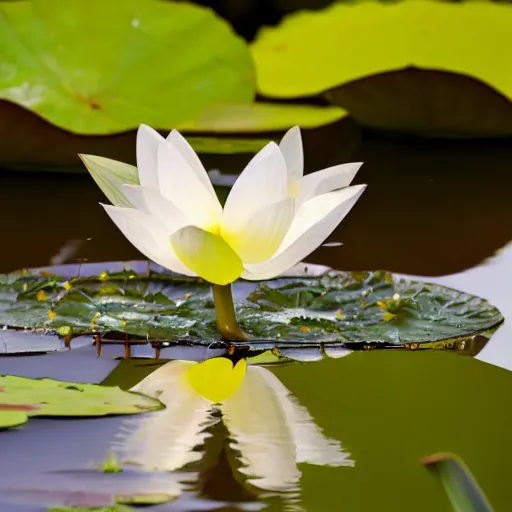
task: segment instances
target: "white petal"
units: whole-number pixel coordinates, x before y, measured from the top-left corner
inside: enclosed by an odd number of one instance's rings
[[[169,235],[177,231],[183,227],[191,224],[191,222],[184,213],[171,202],[161,195],[159,190],[147,187],[143,187],[134,185],[124,185],[122,188],[125,195],[133,206],[137,209],[147,213],[157,218],[164,224],[168,231]]]
[[[358,185],[315,197],[300,206],[289,230],[275,256],[269,261],[255,265],[245,264],[246,271],[241,277],[251,280],[267,279],[276,276],[292,267],[316,249],[332,232],[348,213],[364,190],[366,185]]]
[[[288,172],[288,176],[290,180],[300,180],[303,175],[304,164],[303,155],[303,149],[301,133],[299,126],[294,126],[285,134],[280,143],[279,146],[286,163]]]
[[[170,238],[172,246],[180,259],[188,268],[207,281],[216,284],[224,285],[232,282],[239,278],[243,270],[242,260],[224,239],[213,233],[205,231],[195,226],[187,226],[174,233]]]
[[[240,459],[244,466],[239,471],[249,476],[249,484],[264,490],[284,492],[297,491],[301,473],[296,466],[296,454],[292,436],[284,414],[276,395],[263,379],[261,374],[269,370],[257,367],[249,367],[244,381],[239,389],[234,395],[223,402],[220,407],[223,414],[223,420],[233,441],[231,445],[234,449],[240,452]]]
[[[362,162],[358,162],[339,165],[327,168],[307,175],[302,178],[300,188],[301,191],[299,199],[299,203],[305,202],[315,196],[326,193],[349,186],[358,171],[362,165]]]
[[[188,269],[179,259],[174,252],[171,245],[168,231],[164,225],[156,218],[142,211],[137,210],[133,208],[123,208],[106,205],[102,205],[110,217],[128,240],[144,255],[158,264],[175,272],[191,276],[195,274]]]
[[[204,429],[220,421],[211,415],[211,402],[196,393],[186,381],[185,374],[196,363],[185,361],[171,361],[155,371],[130,390],[159,399],[167,408],[148,414],[144,418],[125,422],[123,432],[118,436],[119,440],[115,444],[115,452],[120,455],[121,460],[129,461],[142,466],[146,471],[173,471],[181,468],[189,463],[201,460],[204,454],[194,449],[203,445],[208,435]]]
[[[210,179],[196,152],[181,134],[176,130],[172,130],[166,140],[170,142],[178,150],[204,186],[215,198],[217,197]]]
[[[272,257],[280,246],[289,228],[295,213],[295,200],[291,197],[272,205],[264,207],[254,214],[244,225],[240,231],[230,232],[223,228],[221,231],[221,235],[237,253],[244,263],[257,263],[265,261]]]
[[[254,367],[261,373],[261,377],[273,391],[279,402],[286,418],[286,422],[294,440],[296,452],[296,459],[298,463],[307,463],[320,465],[343,466],[354,466],[354,461],[350,459],[350,455],[341,449],[341,443],[337,440],[331,439],[325,436],[316,424],[306,408],[300,405],[289,391],[273,373],[260,367]]]
[[[278,202],[287,198],[288,194],[288,181],[285,161],[277,145],[271,142],[260,151],[249,163],[235,183],[225,203],[222,224],[227,232],[240,232],[249,219],[264,207]]]
[[[157,153],[158,147],[165,139],[156,131],[147,125],[141,124],[137,132],[136,151],[137,163],[140,185],[154,188],[158,188],[157,161]]]
[[[214,191],[205,187],[203,183],[180,152],[173,144],[166,142],[158,147],[158,174],[161,194],[174,204],[191,219],[194,225],[207,229],[219,224],[222,213],[222,208]]]

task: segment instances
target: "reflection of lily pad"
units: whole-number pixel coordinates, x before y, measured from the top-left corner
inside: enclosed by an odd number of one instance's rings
[[[98,507],[52,507],[48,509],[48,512],[133,512],[134,509],[121,505],[112,505],[114,506]]]
[[[221,103],[251,102],[254,95],[254,72],[249,52],[244,42],[234,34],[228,25],[211,11],[188,3],[151,0],[89,0],[67,0],[64,16],[61,3],[43,0],[24,0],[0,3],[0,52],[2,56],[0,79],[0,97],[28,108],[54,124],[71,131],[92,134],[119,132],[136,127],[141,121],[157,127],[173,127],[196,116],[205,108]]]
[[[128,503],[137,506],[147,506],[165,503],[180,497],[182,487],[176,474],[153,471],[141,471],[129,469],[120,473],[104,473],[92,470],[71,470],[51,471],[40,473],[30,473],[20,479],[20,475],[14,475],[3,479],[0,483],[3,501],[28,505],[34,504],[43,505],[53,505],[56,510],[98,510],[111,510],[116,511],[133,510],[128,507],[124,508]]]
[[[385,272],[331,272],[318,276],[304,277],[286,277],[257,284],[241,281],[235,284],[234,291],[241,325],[256,338],[249,346],[253,349],[269,349],[277,345],[282,349],[332,343],[357,348],[370,346],[419,348],[421,343],[429,347],[456,345],[460,341],[466,342],[479,334],[488,334],[504,321],[499,311],[484,300],[449,288],[406,280]],[[120,339],[120,335],[140,341],[201,344],[222,346],[215,327],[215,314],[208,284],[201,280],[172,274],[153,264],[141,261],[47,267],[44,271],[13,274],[0,278],[0,324],[13,328],[44,328],[65,335],[95,334],[112,339]]]
[[[512,10],[507,5],[490,2],[447,2],[420,0],[389,2],[358,0],[354,2],[338,2],[323,10],[296,13],[286,18],[280,26],[263,29],[251,49],[256,63],[259,91],[268,96],[286,98],[309,96],[341,87],[339,92],[329,96],[332,101],[346,109],[357,119],[372,126],[428,131],[443,130],[453,134],[470,132],[488,135],[512,133],[512,110],[508,100],[512,99],[512,82],[507,65],[507,49],[512,43]],[[402,72],[412,67],[420,70],[443,71],[465,76],[456,78],[446,73]],[[391,71],[402,71],[398,78],[379,75]]]
[[[31,379],[9,375],[1,375],[0,380],[0,428],[6,428],[24,423],[27,417],[40,416],[80,417],[87,416],[101,416],[113,414],[132,414],[158,409],[162,406],[159,401],[136,393],[127,392],[115,387],[111,387],[88,384],[79,384],[48,379]]]

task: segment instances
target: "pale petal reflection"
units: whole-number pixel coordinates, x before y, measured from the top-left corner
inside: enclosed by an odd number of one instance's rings
[[[354,462],[342,448],[340,442],[326,437],[308,412],[270,370],[259,366],[248,366],[244,380],[237,383],[230,394],[217,403],[207,399],[194,390],[190,382],[191,368],[201,363],[186,361],[172,361],[157,369],[131,390],[159,398],[167,407],[163,410],[149,414],[142,418],[127,420],[114,448],[121,461],[126,464],[134,464],[146,471],[197,470],[197,463],[211,467],[213,438],[218,435],[229,439],[227,459],[234,479],[250,493],[269,496],[285,494],[289,505],[297,503],[301,474],[297,463],[338,466],[353,466]]]
[[[209,435],[206,431],[208,427],[216,423],[218,419],[212,416],[211,402],[195,392],[186,382],[184,378],[187,370],[196,363],[185,361],[173,361],[158,369],[134,387],[131,390],[158,398],[167,408],[145,417],[141,421],[134,418],[126,421],[126,431],[120,433],[121,440],[117,445],[118,451],[122,452],[123,462],[137,465],[148,471],[171,471],[179,469],[190,463],[201,459],[202,453],[193,450],[197,446],[203,445]]]

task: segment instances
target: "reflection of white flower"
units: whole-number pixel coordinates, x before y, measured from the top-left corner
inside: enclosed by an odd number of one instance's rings
[[[271,278],[285,271],[303,259],[321,244],[344,218],[364,190],[364,185],[348,187],[361,164],[357,163],[334,166],[303,177],[302,141],[299,127],[294,127],[285,135],[279,146],[272,141],[252,159],[235,183],[223,208],[220,204],[207,173],[195,152],[185,139],[175,129],[165,139],[149,127],[141,125],[137,138],[137,168],[104,158],[82,155],[84,163],[114,204],[105,206],[106,211],[131,243],[150,259],[167,268],[186,275],[197,275],[215,284],[227,284],[241,277],[256,280]]]
[[[239,452],[242,466],[239,471],[245,475],[247,483],[261,490],[273,493],[298,491],[300,474],[296,463],[307,463],[319,465],[350,466],[354,464],[347,453],[343,452],[339,442],[325,437],[305,408],[301,406],[274,374],[263,367],[249,366],[244,377],[237,367],[246,361],[239,362],[235,368],[235,383],[222,382],[217,376],[199,381],[200,375],[194,378],[209,396],[224,397],[217,403],[202,396],[194,388],[198,389],[190,378],[191,369],[200,369],[209,362],[199,363],[183,361],[172,361],[161,367],[134,387],[134,391],[157,397],[166,405],[166,409],[149,414],[145,418],[132,420],[135,430],[130,430],[121,436],[117,451],[124,460],[138,465],[148,470],[170,471],[179,469],[188,463],[201,459],[202,455],[198,449],[209,435],[205,430],[219,421],[223,421],[230,435],[232,448]],[[214,389],[216,381],[220,389]]]

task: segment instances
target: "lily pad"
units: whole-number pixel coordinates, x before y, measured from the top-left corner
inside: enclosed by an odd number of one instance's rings
[[[114,414],[133,414],[159,409],[163,406],[158,400],[136,393],[124,391],[116,387],[110,387],[91,384],[83,384],[45,379],[32,379],[10,375],[0,375],[0,428],[6,428],[24,423],[28,417],[39,416],[65,417],[102,416]],[[12,412],[18,413],[15,417]]]
[[[28,419],[27,414],[21,411],[11,410],[0,410],[0,429],[6,429],[16,427],[22,425],[27,422]]]
[[[492,2],[445,2],[430,0],[411,0],[395,2],[357,0],[353,2],[339,2],[319,11],[305,11],[290,15],[277,27],[265,27],[251,46],[256,65],[259,91],[266,96],[280,98],[296,98],[331,91],[328,96],[331,101],[348,110],[355,119],[369,126],[451,135],[510,135],[512,131],[512,80],[507,70],[507,49],[512,43],[512,11],[508,5]]]
[[[334,106],[323,106],[302,104],[256,103],[249,104],[237,104],[220,106],[207,109],[194,120],[180,125],[180,129],[189,132],[211,132],[224,133],[255,132],[284,130],[292,126],[300,124],[302,128],[313,128],[334,122],[348,115],[344,109]]]
[[[253,350],[283,349],[310,346],[331,345],[350,348],[390,347],[423,348],[455,348],[481,335],[488,337],[503,321],[502,314],[485,300],[447,287],[408,280],[383,271],[373,272],[348,272],[328,271],[324,274],[284,277],[259,283],[239,281],[233,287],[240,322],[243,328],[255,338],[249,343],[239,343],[238,347]],[[229,346],[219,338],[215,323],[215,313],[209,285],[200,279],[180,276],[146,261],[58,266],[0,276],[0,323],[12,329],[42,329],[68,337],[90,334],[104,340],[151,342],[164,346],[180,344],[199,344],[215,348]]]
[[[254,70],[249,51],[244,41],[233,33],[229,25],[210,10],[189,3],[151,0],[127,0],[120,2],[113,0],[68,0],[64,13],[60,2],[41,0],[23,0],[0,3],[0,97],[31,110],[57,126],[77,133],[90,134],[104,134],[124,131],[136,127],[142,122],[159,127],[174,127],[197,116],[206,108],[219,104],[252,102],[254,95]]]

